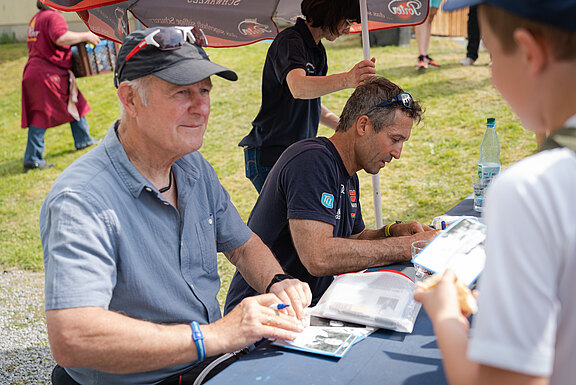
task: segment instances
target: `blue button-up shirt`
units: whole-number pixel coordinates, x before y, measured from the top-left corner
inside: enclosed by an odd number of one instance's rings
[[[217,251],[228,251],[243,245],[253,233],[244,223],[220,183],[214,170],[199,152],[190,153],[174,163],[173,170],[178,190],[178,208],[172,206],[150,182],[130,162],[114,131],[118,121],[111,128],[102,143],[76,161],[60,175],[42,206],[40,224],[46,279],[46,310],[91,306],[122,312],[131,317],[159,323],[188,323],[194,319],[202,324],[214,322],[221,317],[217,294],[221,285],[217,270]],[[185,367],[185,365],[157,371],[128,375],[111,375],[82,368],[66,369],[78,382],[90,384],[153,383]]]

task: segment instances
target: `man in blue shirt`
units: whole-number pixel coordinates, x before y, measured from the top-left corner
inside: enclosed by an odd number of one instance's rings
[[[121,105],[121,119],[114,123],[101,144],[67,168],[56,181],[42,208],[40,224],[46,275],[46,316],[51,349],[58,365],[53,372],[54,384],[167,384],[193,380],[211,361],[230,363],[234,356],[224,354],[240,350],[263,338],[293,338],[293,333],[301,330],[300,318],[311,297],[308,286],[294,279],[288,279],[268,248],[243,222],[211,166],[197,150],[201,147],[210,111],[211,74],[230,80],[238,79],[234,72],[212,62],[200,46],[202,35],[188,28],[171,27],[137,31],[127,37],[119,52],[115,80]],[[271,293],[245,300],[237,310],[222,319],[216,296],[220,286],[217,265],[217,251],[223,252],[259,291]],[[267,306],[280,303],[290,303],[289,312],[278,312]]]
[[[411,257],[410,245],[413,241],[432,238],[438,233],[419,223],[392,223],[379,230],[370,230],[365,228],[361,213],[357,172],[362,169],[374,175],[389,162],[400,157],[403,144],[409,138],[414,120],[419,121],[422,111],[418,103],[398,86],[383,78],[374,77],[358,87],[347,102],[334,135],[329,138],[312,138],[295,143],[284,152],[270,173],[248,221],[248,225],[270,248],[287,273],[309,284],[315,304],[333,280],[333,275],[392,263],[409,261]],[[226,302],[225,313],[234,308],[242,299],[256,293],[240,272],[236,272],[230,286]]]

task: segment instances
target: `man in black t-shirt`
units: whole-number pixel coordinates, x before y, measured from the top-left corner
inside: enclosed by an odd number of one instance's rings
[[[301,6],[302,13],[305,19],[299,18],[294,26],[280,32],[268,50],[262,76],[262,100],[260,109],[252,124],[252,129],[238,144],[244,147],[246,174],[259,193],[267,175],[283,151],[292,144],[299,140],[316,137],[319,123],[335,129],[338,123],[338,116],[321,104],[321,96],[348,88],[356,88],[362,81],[376,74],[374,59],[361,61],[348,71],[327,75],[328,68],[326,51],[322,43],[322,38],[332,42],[341,36],[348,34],[352,22],[360,22],[360,10],[358,1],[340,0],[303,0]]]
[[[334,135],[329,138],[312,138],[295,143],[285,151],[270,172],[248,221],[249,227],[270,247],[286,273],[309,284],[315,304],[330,284],[334,275],[393,263],[409,261],[411,257],[410,245],[415,240],[432,239],[438,232],[417,222],[407,223],[394,222],[378,230],[366,230],[362,217],[359,199],[359,184],[356,172],[362,169],[374,175],[389,162],[400,157],[403,144],[409,138],[414,120],[419,122],[422,112],[418,103],[398,86],[383,78],[376,77],[359,86],[347,102]],[[240,273],[236,272],[231,283],[226,301],[225,312],[229,311],[245,297],[257,294],[244,280]]]

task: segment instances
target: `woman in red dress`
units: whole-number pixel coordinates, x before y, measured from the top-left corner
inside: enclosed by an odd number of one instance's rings
[[[47,163],[43,157],[44,147],[44,137],[46,129],[69,122],[71,127],[76,149],[82,149],[97,143],[89,134],[89,128],[84,115],[91,110],[89,105],[77,88],[72,72],[72,53],[69,46],[86,41],[96,45],[101,40],[91,32],[73,32],[68,30],[67,23],[59,12],[51,9],[37,0],[37,6],[40,11],[34,15],[29,25],[27,39],[29,54],[28,61],[24,69],[22,85],[22,128],[28,127],[28,139],[24,159],[24,172],[31,169],[52,167],[55,163]]]

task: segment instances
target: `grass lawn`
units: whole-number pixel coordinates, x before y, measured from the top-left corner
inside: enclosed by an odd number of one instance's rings
[[[371,54],[376,58],[377,72],[402,86],[426,107],[423,123],[413,129],[411,139],[405,144],[401,159],[394,161],[380,172],[384,224],[393,220],[430,222],[434,216],[442,214],[471,192],[473,176],[476,172],[478,152],[487,117],[495,117],[502,150],[501,159],[503,168],[537,150],[534,135],[523,130],[518,120],[491,84],[488,52],[481,52],[476,65],[467,68],[458,64],[465,53],[465,46],[452,39],[432,38],[430,53],[442,66],[419,72],[415,69],[416,48],[414,39],[409,47],[372,47]],[[38,216],[42,202],[58,175],[71,163],[88,150],[76,152],[68,125],[50,129],[46,136],[45,158],[57,165],[52,169],[22,173],[22,163],[27,131],[20,129],[20,84],[27,53],[25,44],[0,45],[0,138],[0,269],[17,268],[41,271],[43,267],[38,224]],[[237,143],[248,131],[260,104],[261,73],[268,43],[260,43],[244,47],[208,50],[212,60],[236,70],[240,80],[232,83],[213,76],[212,114],[201,152],[211,162],[241,215],[246,221],[257,196],[250,182],[244,177],[243,154]],[[77,80],[80,87],[93,109],[87,116],[93,137],[103,137],[119,112],[111,73]],[[359,35],[353,35],[328,44],[329,74],[349,70],[362,56]],[[371,175],[360,172],[361,187],[360,200],[367,226],[374,228],[374,219]],[[352,90],[344,90],[322,98],[324,104],[338,115]],[[223,279],[223,288],[227,289],[233,270],[232,266],[220,255],[219,265]],[[319,135],[330,136],[330,130],[321,127]]]

